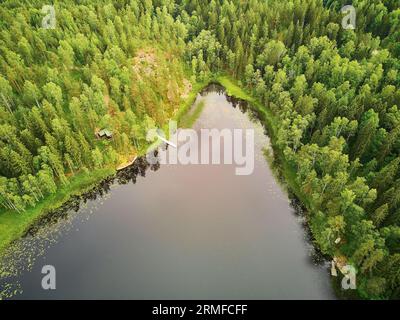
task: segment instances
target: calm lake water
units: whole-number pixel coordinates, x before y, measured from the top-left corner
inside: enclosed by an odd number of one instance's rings
[[[138,299],[334,299],[326,261],[317,263],[313,257],[313,248],[303,227],[304,219],[296,213],[287,194],[279,184],[263,155],[263,150],[269,147],[269,141],[262,126],[246,108],[246,104],[228,99],[219,86],[211,86],[198,97],[195,105],[204,100],[204,110],[193,127],[198,131],[202,128],[255,128],[255,165],[253,174],[246,176],[235,175],[236,165],[163,165],[149,166],[143,158],[113,178],[103,183],[94,191],[68,204],[51,219],[43,222],[14,245],[12,254],[1,264],[3,278],[0,282],[4,293],[16,290],[15,299],[101,299],[105,298]],[[56,290],[44,291],[41,286],[43,265],[53,265],[56,269]]]

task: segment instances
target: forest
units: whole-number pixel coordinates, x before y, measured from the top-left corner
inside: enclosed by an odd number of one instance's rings
[[[400,299],[400,4],[398,0],[352,0],[357,15],[355,29],[343,28],[341,9],[348,1],[323,0],[227,0],[106,0],[54,1],[56,28],[42,28],[43,8],[50,1],[6,0],[0,6],[0,219],[7,215],[24,215],[83,175],[107,168],[115,168],[146,148],[146,131],[151,128],[164,126],[172,118],[179,116],[182,102],[203,85],[221,74],[236,82],[270,114],[274,133],[272,137],[285,171],[293,173],[288,183],[297,193],[308,210],[309,220],[315,244],[324,254],[352,264],[357,270],[357,296],[366,299]],[[99,139],[96,133],[105,129],[113,133],[112,140]],[[9,227],[4,224],[0,229],[3,233]]]

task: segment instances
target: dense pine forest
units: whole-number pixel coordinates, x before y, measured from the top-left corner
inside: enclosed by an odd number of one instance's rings
[[[324,254],[355,266],[357,270],[357,296],[362,298],[385,299],[400,298],[400,3],[396,0],[352,0],[357,16],[355,29],[343,29],[341,8],[348,3],[344,1],[316,0],[229,0],[141,0],[55,1],[56,25],[54,29],[42,27],[44,1],[6,0],[0,4],[0,207],[0,219],[7,215],[24,216],[48,198],[64,190],[72,182],[106,168],[115,168],[146,148],[146,133],[149,128],[165,126],[169,119],[178,117],[184,102],[202,85],[222,75],[234,81],[245,90],[268,115],[271,135],[283,168],[288,172],[288,182],[308,209],[309,221],[316,245]],[[105,129],[113,133],[113,139],[100,139],[96,133]],[[0,231],[5,233],[7,227],[3,222]]]

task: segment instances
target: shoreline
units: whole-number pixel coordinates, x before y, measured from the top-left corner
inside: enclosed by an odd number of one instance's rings
[[[236,84],[234,79],[226,75],[217,75],[202,83],[197,83],[188,97],[182,104],[177,113],[172,119],[180,122],[191,109],[199,93],[210,84],[215,83],[221,85],[225,90],[228,96],[245,101],[249,103],[249,107],[258,113],[259,121],[264,125],[265,123],[271,141],[271,145],[274,150],[275,160],[278,166],[277,168],[280,175],[277,179],[284,183],[288,194],[289,199],[295,199],[302,208],[306,223],[304,227],[310,238],[310,242],[317,252],[321,251],[315,242],[309,213],[312,209],[308,200],[301,192],[294,179],[295,173],[291,170],[283,156],[282,152],[274,143],[274,138],[276,129],[274,116],[271,111],[263,106],[243,89]],[[37,213],[32,215],[24,225],[22,229],[6,242],[0,240],[0,258],[7,252],[7,248],[15,241],[27,235],[31,229],[35,228],[35,225],[49,217],[75,197],[82,196],[90,192],[98,186],[104,181],[114,176],[119,172],[135,164],[135,161],[146,155],[144,151],[134,156],[133,160],[128,163],[122,164],[115,168],[106,168],[97,170],[91,173],[84,173],[92,178],[85,186],[79,183],[72,188],[69,193],[62,194],[64,189],[38,204],[38,206],[26,211],[33,211]],[[334,279],[331,279],[332,285],[332,289],[337,298],[342,299],[348,298],[343,293],[337,286]],[[196,116],[190,118],[190,122],[193,124],[201,113],[200,111]],[[322,255],[323,259],[327,261],[333,257]],[[7,211],[0,213],[0,227],[2,215],[7,214]],[[58,198],[61,193],[61,198],[53,204],[54,198]],[[23,216],[28,212],[17,214]],[[46,205],[47,202],[52,202],[52,205]],[[269,162],[266,158],[265,161]]]
[[[295,180],[295,172],[292,171],[284,157],[281,150],[274,144],[274,140],[276,129],[274,116],[270,110],[264,107],[254,98],[243,89],[236,84],[234,79],[227,75],[216,75],[207,81],[194,85],[192,91],[182,104],[177,113],[172,119],[180,122],[190,110],[194,103],[199,93],[211,83],[216,83],[223,86],[228,96],[248,102],[250,107],[257,112],[261,122],[267,126],[268,132],[277,162],[279,167],[278,169],[281,176],[280,180],[286,185],[288,196],[295,197],[304,209],[304,216],[306,220],[306,225],[307,231],[311,237],[310,241],[317,251],[320,251],[317,245],[314,241],[314,237],[309,214],[312,209],[308,200],[302,193]],[[118,172],[134,164],[134,162],[145,154],[138,154],[127,164],[122,164],[115,168],[109,168],[97,170],[93,173],[106,170],[106,175],[97,176],[91,180],[89,184],[83,187],[79,184],[75,189],[68,193],[54,205],[46,206],[41,203],[36,207],[30,210],[39,212],[31,218],[21,231],[13,236],[9,241],[5,242],[0,238],[0,257],[4,254],[11,243],[24,236],[32,228],[45,217],[55,210],[59,209],[75,196],[81,196],[90,191],[102,182],[113,176]],[[338,288],[333,285],[333,289],[338,298],[347,298],[337,292]],[[189,122],[194,123],[201,112],[195,115],[197,116],[191,118]],[[8,213],[4,212],[0,214],[0,224],[2,216]],[[43,202],[53,201],[53,199],[45,199]],[[332,258],[324,255],[325,259]],[[20,214],[18,215],[23,215],[27,212]],[[57,196],[59,192],[54,195]]]
[[[6,211],[0,213],[0,257],[4,255],[12,243],[24,236],[29,229],[44,217],[52,211],[59,209],[62,205],[69,201],[72,197],[82,195],[90,190],[102,181],[115,174],[115,169],[108,167],[85,173],[80,173],[70,179],[70,183],[68,185],[61,188],[55,193],[45,198],[34,207],[27,210],[21,213]]]

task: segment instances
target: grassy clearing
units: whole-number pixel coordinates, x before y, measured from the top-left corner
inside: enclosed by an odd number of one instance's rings
[[[209,81],[205,81],[203,82],[199,82],[193,85],[193,86],[192,90],[187,98],[181,105],[177,113],[176,114],[173,118],[173,120],[177,121],[180,126],[183,120],[184,122],[184,119],[186,115],[194,103],[196,99],[198,94],[209,84]]]
[[[200,101],[195,107],[195,109],[190,114],[188,113],[184,116],[182,118],[180,122],[180,127],[185,128],[191,128],[202,112],[204,108],[205,104],[205,102],[204,101]]]
[[[272,139],[275,134],[276,130],[276,121],[275,117],[271,111],[260,103],[247,92],[239,86],[241,85],[229,76],[225,75],[220,75],[215,78],[215,81],[222,85],[225,89],[228,95],[245,101],[249,102],[252,107],[260,114],[261,120],[266,122],[271,131]]]
[[[246,91],[242,89],[238,83],[230,77],[226,75],[220,75],[215,78],[216,82],[217,82],[225,88],[227,94],[230,96],[243,100],[250,102],[254,102],[255,101]]]

